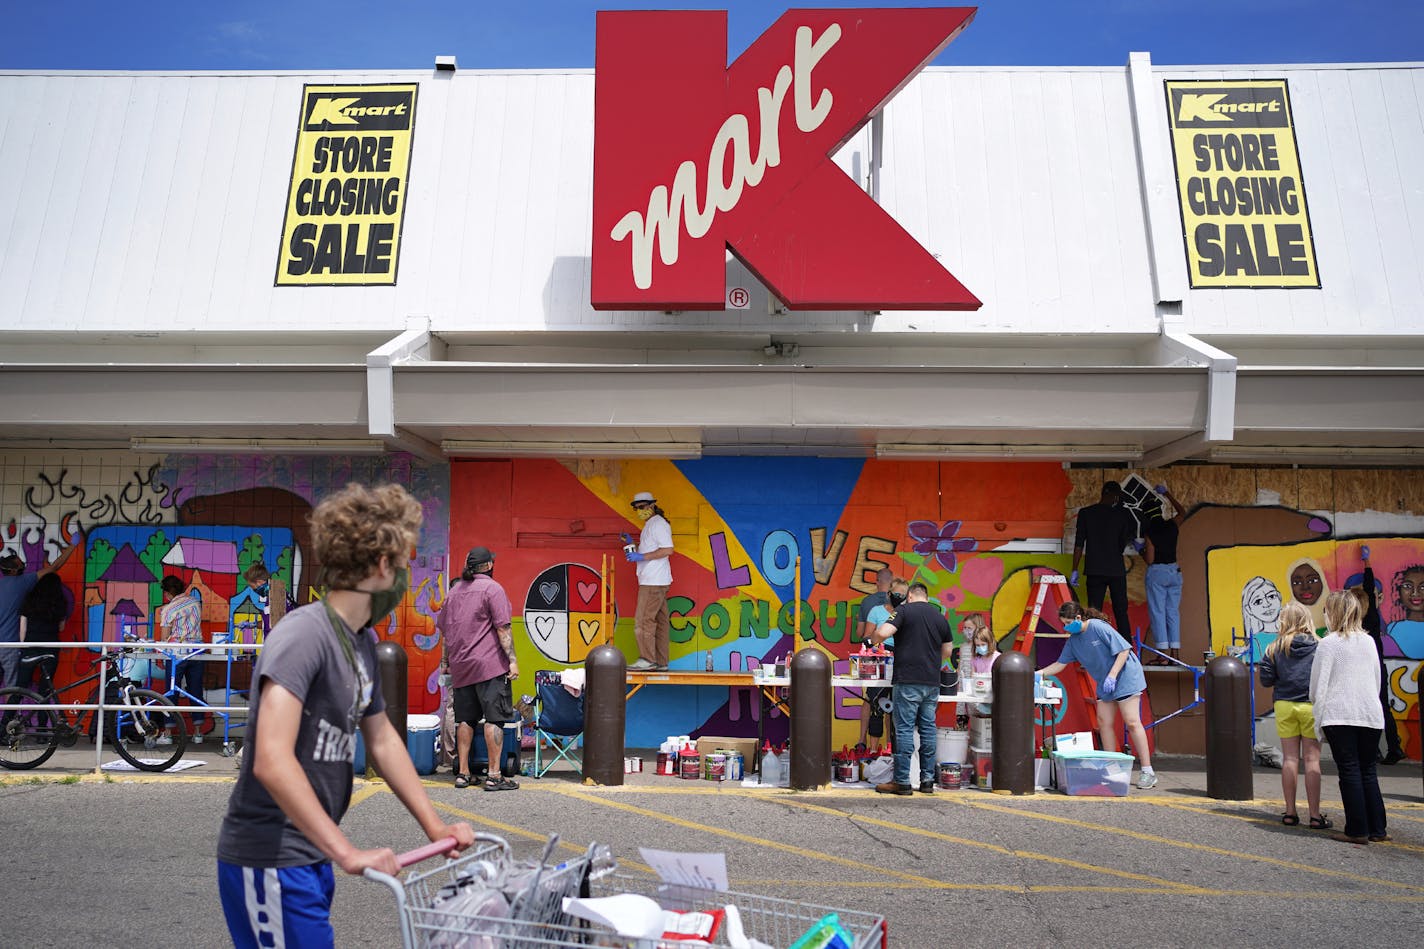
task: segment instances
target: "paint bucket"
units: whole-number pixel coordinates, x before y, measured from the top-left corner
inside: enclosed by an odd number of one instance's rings
[[[677,776],[677,756],[675,753],[659,751],[657,755],[656,770],[656,774],[667,776]]]
[[[883,660],[876,658],[861,658],[859,665],[860,669],[859,676],[862,679],[876,679],[881,678]]]
[[[643,770],[643,760],[639,757],[634,756],[625,758],[625,774],[641,773]]]
[[[727,757],[725,752],[715,751],[705,755],[704,778],[710,781],[722,781],[726,779],[726,763]]]
[[[853,759],[842,759],[835,762],[834,772],[836,781],[844,783],[855,783],[859,780],[857,762]]]
[[[681,753],[678,757],[678,762],[681,779],[695,780],[701,778],[701,757],[697,751]]]
[[[744,759],[741,752],[729,749],[726,753],[726,781],[738,781],[742,780],[744,772]]]
[[[957,762],[947,762],[937,763],[938,785],[943,789],[950,790],[960,789],[962,785],[962,776],[961,765]]]

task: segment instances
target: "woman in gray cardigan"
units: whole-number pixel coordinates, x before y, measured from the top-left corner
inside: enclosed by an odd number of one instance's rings
[[[1329,743],[1337,768],[1346,818],[1343,832],[1331,833],[1332,839],[1354,844],[1388,841],[1385,809],[1377,778],[1376,761],[1383,720],[1379,699],[1380,667],[1377,650],[1361,624],[1361,610],[1355,596],[1339,590],[1329,595],[1323,608],[1328,632],[1318,645],[1311,672],[1310,691],[1317,727]]]

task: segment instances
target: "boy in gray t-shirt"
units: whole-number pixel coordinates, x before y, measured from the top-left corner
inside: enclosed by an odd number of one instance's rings
[[[408,586],[408,558],[421,524],[421,505],[398,485],[369,488],[353,485],[321,502],[311,516],[312,543],[330,589],[325,599],[287,613],[270,632],[255,667],[245,755],[218,838],[218,885],[229,932],[237,949],[274,946],[333,947],[330,912],[335,883],[332,862],[351,875],[372,868],[394,876],[399,869],[391,848],[358,849],[338,827],[351,798],[356,727],[360,728],[369,754],[397,798],[403,802],[432,842],[452,837],[457,852],[474,842],[468,823],[448,824],[434,810],[403,741],[383,712],[372,625],[388,616],[404,597]]]

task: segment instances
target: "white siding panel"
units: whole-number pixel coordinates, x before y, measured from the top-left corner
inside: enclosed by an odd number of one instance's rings
[[[0,278],[7,289],[14,283],[15,291],[0,294],[0,298],[14,298],[18,313],[29,313],[29,300],[33,296],[40,301],[41,309],[33,319],[36,328],[47,328],[49,315],[42,309],[49,295],[44,285],[46,280],[56,280],[58,267],[40,248],[50,201],[56,187],[61,187],[54,171],[69,133],[68,109],[71,92],[70,83],[24,82],[16,97],[7,96],[15,105],[15,126],[12,133],[7,129],[6,181],[18,189],[8,223],[4,260],[0,262]],[[16,166],[16,173],[10,174],[11,163]]]
[[[944,314],[767,313],[760,291],[751,310],[722,313],[605,313],[588,306],[594,79],[590,72],[359,73],[296,75],[7,75],[0,100],[0,326],[22,329],[274,331],[320,327],[385,331],[426,315],[437,329],[534,331],[602,328],[791,333],[884,331],[914,326],[990,332],[1154,332],[1156,319],[1125,69],[928,69],[887,107],[882,200],[888,211],[985,302],[979,312]],[[1416,172],[1424,146],[1424,67],[1235,67],[1157,69],[1154,78],[1287,77],[1290,87],[1323,290],[1190,291],[1184,314],[1186,331],[1210,334],[1424,334],[1424,179]],[[273,283],[303,83],[413,82],[421,86],[396,288],[275,288]],[[867,135],[863,130],[837,159],[864,176]],[[731,264],[733,280],[753,283],[738,263]]]

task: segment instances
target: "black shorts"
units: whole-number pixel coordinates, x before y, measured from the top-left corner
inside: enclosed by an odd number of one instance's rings
[[[513,705],[511,681],[506,674],[493,679],[471,685],[454,688],[454,715],[457,723],[473,725],[482,722],[501,725],[515,720],[516,716]]]

